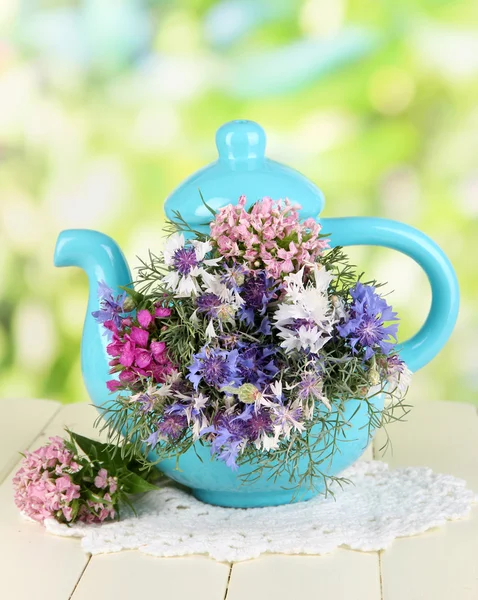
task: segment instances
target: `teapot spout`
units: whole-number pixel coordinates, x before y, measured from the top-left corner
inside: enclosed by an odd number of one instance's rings
[[[131,274],[124,256],[119,247],[113,239],[99,232],[90,230],[73,229],[61,232],[57,241],[54,256],[54,264],[58,267],[74,266],[79,267],[85,271],[88,277],[89,285],[89,298],[82,339],[81,358],[83,377],[90,397],[96,406],[106,408],[106,404],[112,400],[106,386],[107,380],[111,379],[109,372],[109,358],[106,350],[109,340],[105,333],[105,328],[93,318],[92,313],[100,308],[100,300],[98,296],[98,283],[102,281],[111,288],[115,296],[121,293],[120,286],[131,286]]]

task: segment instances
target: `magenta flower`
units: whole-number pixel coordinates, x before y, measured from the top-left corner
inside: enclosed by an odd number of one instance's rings
[[[148,310],[143,309],[143,310],[138,311],[137,316],[138,321],[141,327],[145,329],[148,329],[154,318]]]
[[[112,341],[107,347],[107,352],[112,358],[109,363],[111,368],[110,373],[119,372],[119,380],[111,380],[107,382],[108,389],[113,393],[125,387],[133,386],[143,378],[151,378],[158,383],[164,383],[168,375],[175,369],[168,356],[165,342],[154,339],[158,334],[154,321],[158,314],[163,318],[171,314],[171,310],[156,306],[154,318],[148,310],[139,310],[135,319],[129,318],[123,320],[120,328],[110,321],[107,325],[112,332]]]

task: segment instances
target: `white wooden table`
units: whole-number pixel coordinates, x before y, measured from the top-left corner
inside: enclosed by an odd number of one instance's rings
[[[478,600],[478,510],[475,506],[469,519],[450,523],[443,527],[415,537],[398,539],[388,551],[364,553],[341,549],[328,556],[264,555],[258,559],[234,564],[218,563],[203,556],[175,558],[153,558],[134,551],[91,557],[84,554],[77,539],[55,537],[46,533],[40,525],[24,521],[13,504],[11,478],[19,460],[18,451],[39,447],[49,435],[62,434],[64,425],[84,435],[97,436],[92,426],[97,413],[89,404],[62,405],[46,400],[2,400],[0,406],[2,418],[0,442],[0,600],[94,600],[123,600],[150,597],[179,600],[293,600],[297,599],[412,600]],[[393,442],[393,456],[389,451],[384,459],[392,466],[423,465],[464,478],[472,489],[478,491],[478,414],[474,406],[455,403],[425,402],[414,408],[406,424],[398,424],[390,428]],[[365,458],[377,457],[384,438],[380,434]]]

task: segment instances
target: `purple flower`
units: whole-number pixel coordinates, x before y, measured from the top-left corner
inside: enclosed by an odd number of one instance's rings
[[[169,414],[165,413],[162,417],[156,424],[156,428],[145,441],[145,443],[153,448],[157,445],[160,438],[169,438],[170,440],[174,440],[178,439],[187,425],[187,419],[185,415],[179,414]]]
[[[268,304],[276,295],[278,288],[275,284],[275,280],[271,277],[268,277],[264,271],[248,274],[239,292],[245,303],[240,307],[239,316],[241,321],[245,321],[247,325],[253,325],[256,312],[259,316],[264,316]]]
[[[153,448],[156,446],[159,440],[159,430],[157,429],[151,433],[145,441],[145,443]]]
[[[143,392],[137,397],[137,401],[141,406],[141,412],[148,413],[152,411],[156,402],[156,398],[152,394],[147,392]]]
[[[262,346],[255,344],[249,344],[239,343],[238,346],[240,350],[238,358],[238,371],[241,378],[244,383],[251,383],[262,389],[272,380],[279,370],[275,363],[273,358],[276,353],[276,349],[272,346]]]
[[[238,350],[233,350],[229,351],[211,348],[205,345],[199,353],[194,355],[192,364],[188,367],[189,371],[187,377],[193,384],[197,391],[200,382],[204,381],[205,384],[219,389],[224,386],[231,384],[240,384],[241,382],[237,372]]]
[[[189,275],[192,269],[198,265],[198,262],[196,254],[196,249],[192,246],[185,246],[177,249],[174,253],[172,261],[175,268],[180,274],[185,276]]]
[[[179,414],[165,414],[162,421],[158,423],[158,431],[160,435],[167,437],[174,440],[179,438],[184,429],[187,425],[187,421],[186,416]]]
[[[246,422],[247,430],[247,434],[250,439],[254,441],[266,434],[273,433],[273,426],[270,412],[264,409],[255,411],[251,405],[245,408],[250,411],[250,417]]]
[[[323,398],[323,381],[319,373],[307,371],[301,375],[300,381],[297,387],[298,391],[298,397],[302,402],[311,398],[319,400]]]
[[[92,312],[92,315],[98,323],[104,323],[107,321],[112,321],[118,330],[121,326],[122,322],[121,314],[125,313],[124,306],[124,302],[126,298],[126,291],[114,298],[113,291],[103,280],[98,283],[98,296],[100,300],[100,310]],[[104,335],[112,335],[109,329],[105,328],[105,332]]]
[[[305,327],[306,331],[310,331],[312,328],[317,327],[317,323],[312,319],[298,318],[293,320],[293,322],[287,327],[290,329],[297,332],[299,331],[301,327]]]
[[[388,355],[395,345],[390,338],[396,339],[398,323],[387,325],[385,323],[398,320],[397,315],[382,297],[377,294],[373,286],[366,286],[359,282],[350,291],[353,301],[350,308],[350,317],[343,325],[337,325],[337,330],[340,336],[347,339],[354,353],[358,352],[357,346],[364,350],[364,357],[367,361],[378,351]]]
[[[212,293],[206,293],[197,297],[196,302],[198,312],[204,314],[210,318],[217,318],[220,309],[222,305],[222,301],[216,294]]]
[[[262,320],[260,325],[256,333],[261,333],[264,335],[271,335],[271,326],[269,318],[266,315]]]
[[[405,371],[406,367],[405,362],[400,359],[398,355],[393,355],[387,358],[386,367],[386,371],[387,375],[393,375],[397,373],[401,374]]]
[[[240,264],[234,263],[230,268],[227,264],[223,268],[223,273],[221,277],[221,282],[223,283],[230,289],[237,292],[243,284],[247,270],[244,266]]]
[[[236,461],[241,449],[247,441],[248,437],[247,432],[247,425],[246,421],[250,418],[249,412],[238,415],[221,415],[216,424],[204,430],[203,433],[215,433],[214,437],[211,443],[211,454],[215,456],[233,470],[237,470],[238,466]]]

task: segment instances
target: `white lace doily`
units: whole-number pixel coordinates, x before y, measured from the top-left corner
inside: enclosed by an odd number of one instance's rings
[[[451,520],[465,517],[478,497],[467,488],[464,481],[448,475],[437,474],[426,468],[409,468],[389,470],[387,464],[378,461],[356,463],[344,473],[355,484],[335,489],[335,497],[318,497],[309,501],[276,507],[253,509],[221,508],[202,503],[186,492],[171,485],[144,495],[135,504],[137,517],[124,507],[121,521],[94,525],[79,524],[68,527],[51,520],[45,523],[48,530],[56,535],[81,537],[83,550],[92,554],[109,553],[127,549],[137,549],[149,555],[162,556],[181,556],[191,554],[206,554],[219,561],[239,561],[254,558],[265,552],[295,554],[325,554],[340,546],[366,551],[385,549],[395,538],[417,534]]]

